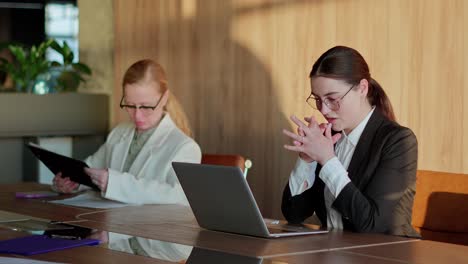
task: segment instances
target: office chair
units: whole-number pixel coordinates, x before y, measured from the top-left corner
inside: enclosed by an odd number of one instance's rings
[[[412,223],[413,227],[422,235],[423,239],[459,244],[468,245],[468,174],[452,173],[420,170],[417,172],[416,193],[413,206]]]
[[[201,163],[204,164],[218,165],[229,166],[235,166],[241,168],[244,174],[244,178],[245,176],[246,178],[248,170],[252,167],[252,163],[249,159],[245,159],[243,156],[239,155],[214,154],[203,154]]]

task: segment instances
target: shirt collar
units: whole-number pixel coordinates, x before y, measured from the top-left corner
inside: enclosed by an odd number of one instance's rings
[[[366,126],[375,109],[375,106],[374,106],[364,119],[360,122],[358,126],[355,128],[353,130],[349,135],[346,135],[345,131],[343,129],[342,134],[343,135],[342,139],[345,140],[349,141],[353,146],[356,146],[364,129]]]

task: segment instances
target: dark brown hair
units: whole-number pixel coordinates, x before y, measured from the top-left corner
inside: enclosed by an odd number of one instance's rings
[[[390,120],[394,121],[396,120],[391,103],[388,98],[385,92],[378,82],[374,80],[371,76],[368,65],[360,53],[354,49],[343,46],[337,46],[330,49],[320,56],[318,60],[314,64],[309,76],[310,78],[319,77],[325,77],[344,81],[352,85],[358,85],[362,79],[366,79],[369,84],[367,99],[371,105],[375,105],[377,110],[379,111]]]
[[[125,89],[125,85],[146,81],[144,82],[153,82],[158,84],[159,91],[162,95],[168,88],[168,83],[165,71],[159,63],[149,59],[145,59],[136,62],[129,67],[125,73],[123,78],[122,85],[123,90]],[[187,135],[191,137],[192,133],[187,117],[181,105],[173,94],[171,92],[164,110],[168,112],[176,125]]]

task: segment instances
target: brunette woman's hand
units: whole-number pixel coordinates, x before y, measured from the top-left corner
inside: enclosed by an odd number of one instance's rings
[[[290,137],[293,141],[293,145],[285,145],[284,147],[289,150],[298,152],[301,158],[308,162],[315,160],[322,165],[323,165],[330,159],[335,156],[333,145],[338,141],[342,134],[331,135],[331,124],[318,124],[314,117],[306,118],[307,126],[295,116],[291,116],[291,120],[298,126],[297,129],[298,133],[296,134],[284,129],[283,132],[286,136]]]

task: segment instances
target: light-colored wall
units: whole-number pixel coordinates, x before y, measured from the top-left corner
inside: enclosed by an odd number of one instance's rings
[[[281,132],[281,128],[293,128],[288,118],[292,113],[301,116],[315,114],[304,101],[310,92],[308,74],[315,59],[328,48],[337,45],[347,45],[358,49],[368,61],[374,78],[380,82],[392,100],[399,123],[412,128],[418,137],[420,150],[419,169],[468,173],[468,106],[468,72],[464,65],[468,65],[468,1],[458,0],[346,0],[283,0],[253,0],[231,1],[205,0],[166,1],[146,0],[133,1],[114,0],[115,42],[114,122],[125,119],[125,115],[116,106],[121,93],[119,83],[126,68],[136,60],[147,57],[157,59],[167,69],[170,86],[185,107],[191,121],[198,142],[205,153],[238,153],[253,159],[253,167],[249,174],[249,182],[265,216],[279,216],[281,194],[296,156],[284,150],[285,139]],[[100,27],[93,26],[94,35],[100,39]],[[93,9],[102,4],[92,1]]]
[[[113,0],[102,0],[98,1],[88,0],[77,0],[79,11],[79,59],[91,67],[93,72],[91,78],[85,83],[81,85],[79,91],[86,93],[101,93],[108,94],[113,102],[114,84],[114,21]],[[114,116],[113,104],[109,104],[110,119],[110,123],[113,124]]]

